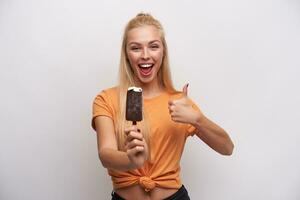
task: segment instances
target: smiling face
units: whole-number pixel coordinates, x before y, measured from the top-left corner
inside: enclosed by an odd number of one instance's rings
[[[157,75],[162,63],[163,57],[163,45],[161,39],[161,35],[159,31],[156,27],[149,25],[145,25],[140,27],[134,28],[129,31],[127,35],[127,39],[126,50],[127,56],[132,69],[134,72],[135,76],[141,85],[157,83],[158,79]]]

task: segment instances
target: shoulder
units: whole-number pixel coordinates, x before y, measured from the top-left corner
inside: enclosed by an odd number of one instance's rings
[[[96,98],[102,96],[100,97],[105,98],[114,99],[118,97],[118,86],[113,86],[115,87],[111,87],[109,88],[103,89],[99,92],[98,93],[96,96]]]
[[[118,103],[119,96],[118,92],[119,90],[117,86],[109,88],[107,88],[102,90],[95,96],[94,101],[94,105],[97,104],[99,105],[103,103],[110,105],[113,107],[115,107]]]
[[[107,94],[114,95],[118,94],[119,87],[118,86],[114,86],[114,87],[107,88],[102,90],[101,93],[106,93]]]

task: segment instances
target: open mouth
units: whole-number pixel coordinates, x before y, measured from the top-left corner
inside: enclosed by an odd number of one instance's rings
[[[139,65],[139,69],[140,73],[144,76],[147,76],[151,74],[152,69],[154,65],[155,64],[146,63],[148,64],[139,64],[138,67]]]

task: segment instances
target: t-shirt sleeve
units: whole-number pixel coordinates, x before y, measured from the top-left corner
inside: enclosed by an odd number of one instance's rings
[[[113,110],[111,101],[109,97],[109,96],[105,90],[104,90],[96,96],[93,102],[92,111],[92,120],[91,124],[93,129],[96,130],[95,125],[94,119],[98,116],[106,116],[111,118],[112,120],[113,118]]]
[[[188,124],[187,127],[187,136],[194,136],[197,130],[196,131],[196,127],[192,126],[194,125]],[[191,100],[190,100],[192,107],[196,110],[200,111],[199,107]]]

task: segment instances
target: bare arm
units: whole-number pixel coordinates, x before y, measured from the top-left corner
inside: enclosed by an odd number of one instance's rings
[[[99,116],[95,118],[95,125],[97,133],[97,135],[98,155],[101,161],[103,166],[106,168],[110,168],[124,171],[132,168],[131,163],[126,153],[124,152],[118,151],[117,144],[117,142],[114,130],[114,125],[112,119],[108,117],[104,116]]]
[[[223,155],[231,155],[233,151],[234,145],[229,136],[225,131],[225,130],[213,122],[203,115],[200,118],[200,114],[196,121],[196,122],[192,125],[196,127],[196,135],[209,146],[216,151]]]
[[[129,129],[128,134],[129,136],[127,142],[126,148],[126,152],[119,151],[117,145],[117,140],[115,135],[114,126],[112,119],[108,117],[104,116],[99,116],[95,118],[95,123],[97,134],[97,142],[99,159],[101,160],[102,165],[106,168],[114,169],[118,170],[125,171],[137,168],[144,163],[144,160],[139,157],[139,152],[144,152],[143,144],[139,139],[143,140],[139,133],[135,130],[136,127]],[[141,162],[136,163],[134,159],[137,159]]]

